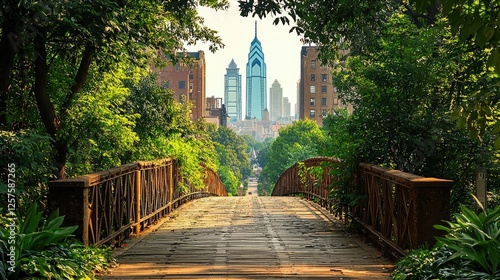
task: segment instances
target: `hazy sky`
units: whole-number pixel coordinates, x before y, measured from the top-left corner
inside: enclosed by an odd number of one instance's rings
[[[188,51],[204,50],[205,54],[207,71],[206,82],[206,96],[224,97],[224,74],[232,58],[240,70],[242,81],[243,116],[245,112],[246,86],[245,80],[246,74],[246,66],[250,44],[254,37],[254,28],[256,19],[258,27],[257,36],[261,43],[267,68],[267,81],[268,107],[269,105],[269,89],[276,78],[283,89],[283,96],[289,98],[291,105],[291,113],[295,113],[296,93],[296,84],[300,77],[300,52],[302,45],[296,33],[289,33],[290,26],[272,25],[273,18],[260,19],[251,17],[245,18],[239,15],[238,4],[236,0],[231,0],[231,7],[224,11],[216,11],[204,8],[199,10],[200,15],[205,18],[205,25],[217,31],[226,47],[214,53],[209,52],[208,45],[187,46]]]

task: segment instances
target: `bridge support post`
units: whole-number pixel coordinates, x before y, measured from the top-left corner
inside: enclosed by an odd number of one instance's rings
[[[136,234],[140,233],[141,229],[141,223],[140,225],[141,217],[141,172],[142,171],[138,170],[135,173],[135,185],[134,183],[135,191],[135,202],[134,200],[135,206],[135,218],[134,233]]]
[[[75,232],[75,235],[80,238],[85,245],[89,245],[89,227],[91,207],[89,200],[90,190],[90,182],[95,180],[95,176],[88,176],[88,175],[73,179],[66,179],[49,182],[48,205],[50,212],[59,209],[59,213],[65,216],[64,223],[65,226],[74,225],[80,225]]]
[[[450,220],[450,192],[453,181],[433,178],[422,178],[420,179],[413,179],[412,198],[414,202],[413,214],[414,220],[413,219],[412,235],[415,240],[411,240],[411,248],[417,248],[421,245],[426,244],[432,247],[436,242],[435,236],[440,236],[444,234],[443,231],[435,229],[434,225],[439,224],[443,224],[443,220]]]

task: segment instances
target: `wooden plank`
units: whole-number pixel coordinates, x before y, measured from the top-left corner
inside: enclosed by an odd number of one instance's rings
[[[254,195],[245,197],[213,197],[201,199],[191,202],[174,212],[162,225],[128,245],[117,257],[120,265],[101,277],[101,279],[340,279],[390,279],[391,263],[386,259],[380,257],[380,253],[375,248],[363,243],[359,238],[351,236],[340,228],[333,217],[305,200],[291,197],[260,197]]]

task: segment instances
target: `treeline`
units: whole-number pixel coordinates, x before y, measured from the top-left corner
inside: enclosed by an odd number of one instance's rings
[[[292,24],[292,30],[303,36],[304,40],[318,45],[322,63],[333,67],[333,84],[343,102],[351,104],[354,110],[351,116],[340,110],[332,111],[323,121],[323,130],[327,139],[325,144],[320,136],[316,142],[321,149],[311,154],[341,158],[349,171],[359,162],[368,162],[424,176],[451,179],[455,181],[452,191],[452,209],[458,212],[460,203],[476,205],[471,195],[475,193],[475,172],[477,167],[487,168],[490,206],[497,205],[499,200],[500,176],[500,102],[500,58],[497,44],[500,34],[490,26],[496,26],[498,7],[491,1],[411,1],[404,3],[397,1],[342,1],[334,3],[330,1],[292,1],[266,0],[257,5],[252,1],[240,1],[243,13],[254,13],[261,16],[277,12],[279,21]],[[292,165],[270,151],[268,161],[272,166],[276,161],[286,166]],[[297,149],[305,152],[313,144],[303,147],[300,135],[295,135]],[[274,171],[264,171],[267,180],[275,180],[279,168]],[[281,135],[271,146],[274,151],[280,142]],[[279,144],[282,149],[293,147],[291,143]]]
[[[196,124],[189,120],[191,103],[175,101],[171,92],[159,86],[151,67],[165,65],[163,58],[167,56],[174,62],[183,62],[182,52],[184,44],[199,41],[210,42],[212,51],[224,46],[215,31],[204,26],[196,8],[203,6],[218,9],[227,8],[227,1],[214,0],[198,2],[142,1],[105,1],[98,5],[88,2],[68,3],[59,1],[7,3],[1,7],[0,74],[0,155],[1,173],[0,194],[7,191],[7,165],[15,164],[17,197],[20,210],[27,208],[32,201],[43,202],[48,180],[77,176],[138,160],[150,160],[165,157],[175,157],[181,165],[186,178],[198,186],[201,181],[200,162],[219,172],[231,194],[235,194],[240,182],[250,171],[250,163],[246,152],[246,141],[225,128],[213,128],[202,120]]]

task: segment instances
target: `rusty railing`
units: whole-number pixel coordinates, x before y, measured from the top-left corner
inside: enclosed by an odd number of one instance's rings
[[[392,170],[371,164],[360,164],[352,186],[355,193],[365,197],[361,204],[352,209],[350,214],[361,226],[366,235],[370,237],[383,252],[387,256],[395,258],[405,255],[408,250],[425,244],[432,245],[436,242],[434,237],[443,233],[435,229],[433,225],[442,224],[442,220],[450,220],[450,192],[453,181],[433,178],[427,178],[396,170]],[[297,164],[291,167],[280,176],[273,190],[273,195],[295,195],[299,194],[311,200],[320,201],[321,205],[330,210],[334,202],[328,197],[334,177],[329,171],[337,165],[340,161],[330,158],[314,158],[303,161],[306,166],[325,166],[325,162],[331,164],[325,168],[320,182],[313,183],[308,177],[305,184],[300,182]]]
[[[178,184],[180,176],[174,159],[164,159],[151,162],[138,162],[124,165],[115,168],[70,179],[57,180],[49,183],[49,205],[51,209],[59,208],[60,215],[65,215],[65,225],[80,225],[75,233],[86,245],[93,244],[97,246],[107,243],[120,243],[133,232],[137,233],[169,213],[183,203],[198,198],[212,195],[227,196],[227,193],[218,175],[213,171],[206,168],[205,189],[196,189],[190,185],[183,193]]]
[[[450,220],[450,192],[453,181],[433,178],[427,178],[396,170],[392,170],[371,164],[359,164],[358,190],[361,195],[365,195],[367,199],[353,211],[356,219],[373,238],[386,252],[395,257],[405,254],[410,249],[416,248],[422,245],[433,245],[436,241],[434,236],[443,235],[442,231],[435,229],[433,225],[442,224],[444,220]]]
[[[272,196],[302,195],[309,200],[313,200],[325,208],[330,209],[333,203],[329,197],[330,186],[334,179],[330,171],[335,165],[339,163],[337,159],[326,157],[315,157],[302,161],[303,167],[307,168],[319,166],[323,167],[322,177],[318,180],[318,178],[312,178],[311,174],[308,173],[304,174],[306,180],[301,179],[299,174],[301,166],[300,163],[296,163],[280,175],[273,189]]]

